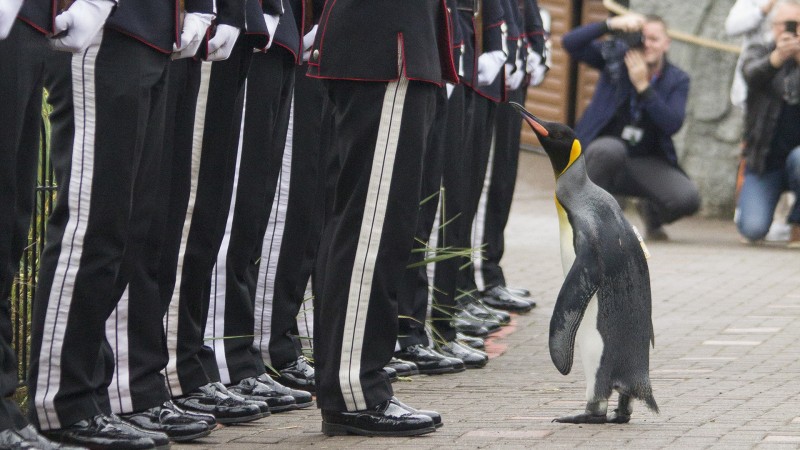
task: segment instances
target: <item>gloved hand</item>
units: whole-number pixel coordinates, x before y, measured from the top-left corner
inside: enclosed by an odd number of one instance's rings
[[[315,41],[316,33],[319,25],[314,25],[310,31],[303,37],[303,61],[309,61],[314,41]]]
[[[543,62],[542,56],[533,51],[529,51],[526,66],[526,72],[530,75],[529,86],[537,86],[542,83],[549,68]]]
[[[264,18],[267,28],[269,35],[269,41],[266,47],[267,49],[271,47],[274,39],[276,30],[280,19],[279,15],[274,15],[263,14]]]
[[[505,80],[506,88],[510,90],[514,90],[518,89],[521,84],[524,77],[524,72],[522,69],[522,60],[517,60],[515,65],[509,64],[505,64],[506,77]]]
[[[194,56],[196,53],[205,35],[215,16],[211,14],[191,12],[186,14],[183,21],[183,26],[179,44],[173,44],[173,52],[170,59],[174,60]]]
[[[240,32],[240,28],[224,24],[219,24],[216,28],[215,36],[208,41],[208,55],[206,58],[207,61],[221,61],[227,59],[230,55],[237,40]]]
[[[49,41],[55,49],[72,52],[80,52],[88,48],[94,38],[104,25],[106,20],[116,4],[113,0],[76,0],[67,10],[56,16],[54,23],[54,37]]]
[[[480,55],[478,59],[478,86],[487,86],[493,83],[503,67],[504,63],[506,60],[506,55],[503,51],[495,50]]]
[[[0,40],[4,39],[8,36],[17,16],[22,4],[22,0],[4,0],[0,2]]]

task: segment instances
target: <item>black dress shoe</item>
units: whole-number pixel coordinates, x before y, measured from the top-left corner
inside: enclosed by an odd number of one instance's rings
[[[165,433],[172,441],[179,442],[189,441],[209,435],[212,431],[207,422],[188,415],[182,410],[176,407],[170,400],[161,405],[139,412],[119,415],[122,420],[144,430]]]
[[[446,356],[461,359],[467,368],[482,368],[488,363],[488,355],[482,351],[473,349],[456,341],[452,341],[438,346],[437,349],[440,353]]]
[[[27,425],[26,427],[15,430],[5,430],[0,433],[0,449],[10,448],[13,449],[29,449],[48,450],[74,450],[85,449],[85,447],[73,446],[62,444],[48,440],[37,431],[35,427],[31,425]],[[16,434],[9,440],[5,433]]]
[[[113,413],[108,415],[109,419],[120,428],[125,429],[133,434],[137,434],[143,437],[151,439],[154,442],[156,450],[170,450],[170,439],[166,434],[162,432],[149,430],[137,427],[128,422],[124,421],[116,414]]]
[[[405,348],[395,353],[395,357],[405,361],[410,361],[416,364],[420,374],[441,374],[463,372],[465,369],[464,363],[460,360],[447,357],[430,348],[420,344],[416,344]]]
[[[461,333],[456,333],[456,340],[470,347],[481,351],[485,350],[485,343],[484,339],[476,337],[468,336]]]
[[[403,360],[393,357],[387,365],[387,367],[391,367],[396,371],[398,376],[402,376],[404,377],[416,375],[420,373],[418,368],[416,364],[412,362]]]
[[[396,371],[392,368],[387,366],[383,368],[383,370],[387,375],[391,384],[398,380],[398,376]]]
[[[459,306],[464,310],[481,320],[495,321],[502,325],[508,324],[511,320],[511,316],[508,312],[489,307],[480,300],[472,298],[471,299],[460,302]]]
[[[455,314],[454,318],[462,320],[472,324],[481,326],[487,329],[490,334],[497,331],[501,328],[501,324],[498,320],[479,318],[475,316],[466,310],[460,310]]]
[[[173,399],[174,403],[179,407],[189,412],[198,412],[213,415],[219,423],[226,424],[243,423],[253,421],[265,417],[261,410],[258,406],[246,401],[241,401],[220,390],[215,383],[209,383],[182,397]]]
[[[285,395],[289,395],[293,397],[295,402],[295,409],[306,408],[311,406],[314,404],[312,394],[308,391],[292,389],[277,382],[265,373],[257,377],[258,381],[270,387],[275,391]]]
[[[228,390],[243,397],[247,400],[261,401],[266,402],[271,413],[275,413],[295,409],[295,400],[293,396],[278,392],[268,385],[262,382],[256,377],[250,377],[241,380],[239,383],[228,387]]]
[[[392,401],[398,405],[412,413],[426,415],[432,419],[435,427],[439,428],[443,425],[441,415],[437,412],[429,410],[421,410],[414,408],[399,401],[396,397],[392,397]]]
[[[167,401],[170,403],[172,408],[189,417],[197,421],[201,421],[207,424],[209,429],[213,431],[216,427],[218,423],[214,415],[209,413],[203,413],[196,411],[191,411],[180,408],[171,400]]]
[[[527,298],[531,296],[531,294],[530,290],[523,288],[518,288],[514,287],[504,286],[507,291],[513,295],[515,295],[519,297]]]
[[[275,379],[281,384],[291,388],[303,390],[310,392],[315,392],[315,371],[304,356],[300,356],[297,360],[284,368],[278,369],[279,375]]]
[[[230,391],[220,382],[213,383],[219,391],[229,396],[233,399],[249,404],[257,406],[262,414],[262,418],[271,415],[269,406],[266,401],[252,399],[248,399],[240,395],[235,392]]]
[[[530,311],[537,304],[531,300],[525,299],[512,294],[504,287],[500,286],[495,286],[483,293],[482,301],[486,304],[491,307],[509,311],[524,313]]]
[[[369,410],[349,412],[322,410],[322,431],[325,435],[330,436],[353,434],[368,436],[411,436],[429,433],[436,430],[433,419],[427,415],[414,413],[391,399]]]
[[[130,450],[157,449],[157,445],[151,438],[145,437],[143,433],[134,431],[131,426],[126,426],[117,418],[100,414],[93,417],[79,421],[67,427],[43,431],[42,433],[48,438],[59,442],[77,445],[93,449]]]

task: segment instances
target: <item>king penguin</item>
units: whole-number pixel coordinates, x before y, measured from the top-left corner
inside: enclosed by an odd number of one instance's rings
[[[557,298],[549,328],[549,348],[552,362],[564,376],[571,371],[576,340],[587,379],[586,408],[583,414],[558,418],[553,421],[565,423],[628,423],[632,412],[631,398],[643,400],[652,411],[659,412],[652,391],[649,375],[649,349],[654,340],[651,312],[651,294],[646,246],[638,232],[624,217],[616,199],[588,179],[580,143],[572,129],[562,124],[542,121],[516,103],[512,103],[538,137],[551,162],[556,178],[555,200],[559,221],[562,265],[565,279]],[[618,408],[608,415],[608,399],[616,389],[619,395]]]

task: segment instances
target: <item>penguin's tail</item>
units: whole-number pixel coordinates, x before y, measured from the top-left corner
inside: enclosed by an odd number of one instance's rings
[[[658,406],[652,394],[652,392],[650,392],[648,396],[647,396],[642,399],[650,410],[657,414],[660,413],[659,407]]]

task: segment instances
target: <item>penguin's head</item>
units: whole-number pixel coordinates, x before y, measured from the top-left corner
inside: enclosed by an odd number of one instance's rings
[[[543,121],[529,112],[521,105],[514,102],[509,102],[522,116],[537,136],[543,148],[547,154],[553,167],[556,177],[560,176],[581,154],[581,146],[573,130],[569,127],[563,124]]]

